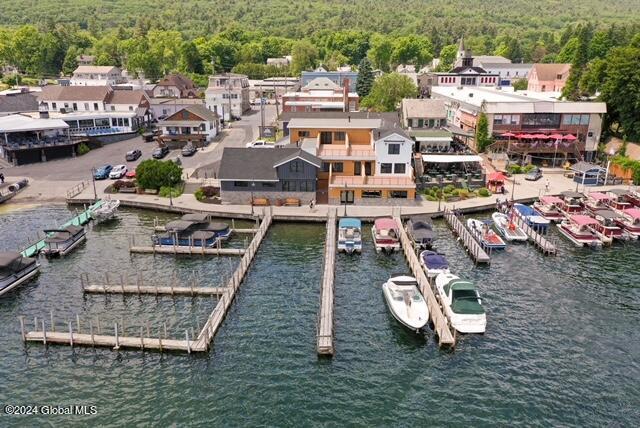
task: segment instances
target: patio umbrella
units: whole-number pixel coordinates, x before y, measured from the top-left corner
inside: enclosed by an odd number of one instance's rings
[[[558,139],[562,139],[563,136],[560,134],[552,134],[548,135],[548,138],[558,140]]]
[[[531,134],[520,134],[516,137],[523,139],[531,139],[535,137]]]
[[[489,173],[488,180],[491,181],[500,182],[504,182],[506,179],[507,178],[502,172],[498,171],[495,171],[490,174]]]
[[[534,134],[533,133],[532,138],[537,139],[548,139],[549,137],[547,135],[543,134]]]
[[[513,137],[517,137],[515,136],[517,135],[510,132],[505,132],[507,133],[500,134],[500,136],[505,137],[509,137],[509,138]]]
[[[571,134],[569,134],[562,137],[565,140],[572,141],[577,140],[577,137]]]

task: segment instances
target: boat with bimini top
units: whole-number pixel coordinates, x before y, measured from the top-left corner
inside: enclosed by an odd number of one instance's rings
[[[38,273],[39,265],[36,258],[25,257],[21,254],[17,252],[0,252],[0,295],[8,292],[19,285],[27,281]]]
[[[557,225],[559,231],[577,246],[602,246],[603,242],[599,238],[593,227],[598,224],[598,221],[592,217],[580,214],[575,214]]]
[[[607,195],[609,195],[610,199],[609,205],[615,210],[622,211],[626,209],[631,208],[634,206],[631,200],[629,190],[624,189],[615,188],[617,189],[611,189],[607,191]]]
[[[180,219],[168,223],[165,227],[166,232],[158,235],[154,235],[152,239],[155,245],[194,247],[213,247],[220,241],[227,240],[231,233],[229,226],[225,223],[209,222],[208,215],[200,214],[187,214]]]
[[[539,232],[546,232],[550,224],[550,220],[538,214],[538,212],[533,208],[524,204],[516,203],[513,206],[512,211],[515,215],[519,216],[522,220],[535,230]]]
[[[418,250],[427,249],[432,247],[435,236],[432,223],[429,219],[418,217],[410,217],[406,223],[406,231],[414,246]]]
[[[396,221],[392,218],[379,218],[374,221],[372,229],[372,234],[376,251],[379,252],[383,251],[388,252],[396,251],[400,249],[399,230]]]
[[[593,216],[600,224],[594,225],[594,229],[601,240],[605,243],[611,243],[613,239],[620,240],[628,240],[632,238],[632,236],[617,224],[616,220],[620,218],[622,214],[610,209],[601,209],[593,212]]]
[[[338,231],[338,243],[337,248],[339,252],[343,251],[349,254],[356,252],[361,253],[362,249],[361,222],[359,219],[353,218],[343,218],[339,220]]]
[[[44,240],[44,246],[41,251],[48,257],[59,256],[65,256],[75,249],[78,245],[86,239],[86,233],[84,227],[80,226],[70,225],[63,228],[44,230],[45,234],[47,235]]]
[[[639,239],[640,237],[640,208],[629,208],[621,211],[621,217],[616,219],[616,223],[626,231],[632,238]]]
[[[584,210],[584,195],[580,193],[572,191],[565,191],[561,192],[559,197],[564,202],[559,206],[560,210],[564,213],[565,217],[569,215],[582,213]]]
[[[555,196],[547,195],[549,196],[542,196],[538,201],[534,202],[533,207],[535,211],[545,218],[551,221],[555,222],[559,222],[566,218],[560,209],[560,207],[563,203],[563,200]]]
[[[584,205],[588,213],[593,213],[598,210],[609,209],[610,204],[612,200],[612,197],[608,195],[601,192],[594,192],[587,194]]]

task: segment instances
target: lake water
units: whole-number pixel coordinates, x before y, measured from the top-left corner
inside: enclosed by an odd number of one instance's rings
[[[380,286],[390,275],[409,271],[402,255],[376,255],[368,232],[362,255],[337,255],[335,293],[335,358],[319,360],[314,349],[325,230],[323,224],[273,224],[209,353],[194,355],[56,346],[22,345],[18,316],[24,315],[31,330],[34,317],[49,319],[52,310],[60,330],[78,314],[85,330],[89,319],[99,319],[107,332],[124,317],[128,334],[137,335],[148,322],[155,337],[165,321],[172,337],[183,339],[185,329],[198,329],[215,305],[213,298],[82,295],[79,277],[84,271],[96,276],[143,273],[145,280],[166,284],[174,274],[183,280],[196,276],[199,285],[219,285],[238,263],[238,257],[187,257],[128,255],[128,241],[134,233],[140,242],[152,235],[154,213],[122,209],[118,222],[89,228],[87,242],[66,258],[49,262],[43,259],[40,277],[0,298],[0,404],[96,405],[96,416],[55,416],[13,417],[0,415],[0,426],[15,426],[70,423],[112,426],[195,424],[220,426],[395,425],[436,425],[473,426],[486,425],[569,426],[638,425],[640,410],[640,243],[619,244],[601,250],[577,249],[552,231],[559,245],[559,257],[543,257],[530,245],[510,245],[505,252],[495,253],[489,267],[475,267],[443,223],[436,222],[438,249],[447,254],[453,272],[478,284],[489,316],[486,335],[461,336],[455,352],[439,350],[430,330],[417,335],[401,327],[387,311]],[[29,235],[72,216],[66,207],[39,207],[0,214],[0,250],[17,249]],[[176,217],[162,214],[162,221]]]

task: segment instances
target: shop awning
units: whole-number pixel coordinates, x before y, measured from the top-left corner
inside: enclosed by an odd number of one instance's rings
[[[427,155],[423,154],[422,157],[423,161],[429,163],[443,163],[476,162],[482,162],[482,157],[475,155],[440,155],[436,154],[432,155]]]

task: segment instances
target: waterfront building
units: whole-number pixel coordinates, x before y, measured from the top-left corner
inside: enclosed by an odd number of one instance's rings
[[[564,158],[593,159],[596,152],[602,129],[602,118],[606,111],[606,104],[599,102],[576,102],[562,101],[552,97],[547,93],[525,91],[507,92],[492,88],[442,87],[433,87],[433,97],[444,101],[447,112],[447,123],[452,127],[466,134],[468,145],[475,146],[475,131],[478,118],[482,111],[488,118],[490,134],[496,141],[489,151],[506,151],[509,155],[532,156],[547,158],[560,156]]]
[[[314,79],[323,77],[328,79],[340,87],[345,87],[345,80],[348,80],[349,92],[356,92],[356,87],[358,75],[358,72],[352,71],[327,71],[321,67],[313,71],[302,71],[301,76],[301,84],[303,87],[307,85]]]
[[[195,105],[201,105],[206,107],[204,99],[198,98],[154,98],[149,99],[152,116],[155,120],[163,120],[177,112],[187,107]]]
[[[154,87],[152,91],[152,96],[159,98],[196,98],[199,94],[199,90],[191,79],[181,74],[176,73],[163,77]]]
[[[349,79],[343,79],[343,86],[339,86],[324,76],[312,80],[298,92],[289,92],[283,95],[282,100],[282,112],[311,111],[357,111],[359,107],[359,97],[357,93],[349,91]]]
[[[162,129],[162,134],[158,139],[170,148],[181,148],[190,143],[197,148],[208,145],[219,132],[219,118],[217,114],[207,109],[203,104],[198,105],[189,105],[176,112],[165,119],[158,122],[158,128]]]
[[[292,57],[290,56],[283,56],[285,57],[271,58],[267,58],[266,63],[268,65],[270,65],[280,67],[288,67],[291,63]]]
[[[299,148],[288,147],[275,149],[255,148],[225,148],[223,152],[219,170],[220,194],[223,203],[234,204],[247,204],[252,203],[260,205],[294,204],[292,205],[307,204],[316,198],[317,180],[317,173],[322,164],[320,159],[306,151]]]
[[[118,84],[125,83],[126,80],[122,77],[122,72],[118,67],[112,66],[79,65],[74,71],[69,83],[72,86],[112,86]]]
[[[401,114],[402,124],[405,129],[436,129],[445,126],[447,117],[444,101],[439,99],[403,99],[401,103]]]
[[[223,120],[227,121],[233,118],[240,118],[246,111],[250,110],[250,96],[249,81],[246,75],[231,73],[225,73],[209,77],[209,83],[205,93],[205,102],[208,109],[218,114]]]
[[[571,68],[571,64],[533,64],[528,81],[528,91],[561,93],[563,90],[569,75]]]

